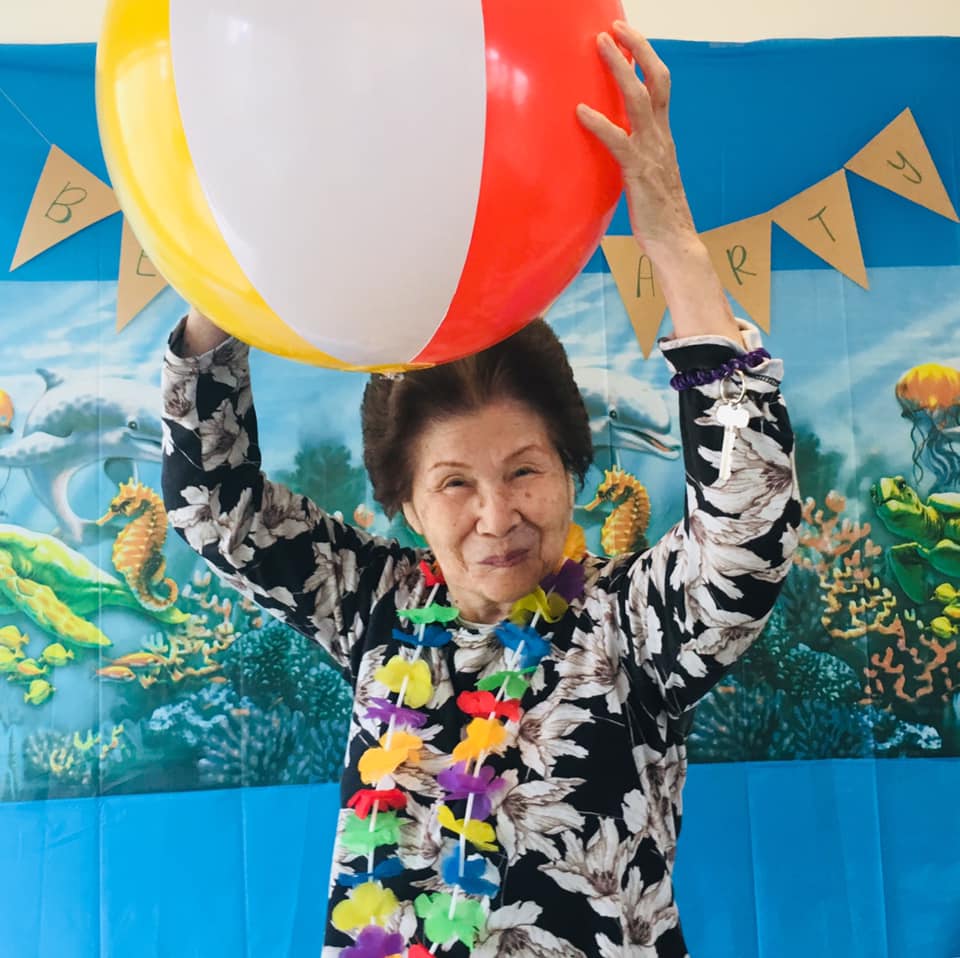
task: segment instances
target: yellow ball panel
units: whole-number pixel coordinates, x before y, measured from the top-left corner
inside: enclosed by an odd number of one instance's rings
[[[169,29],[169,0],[109,0],[97,52],[96,81],[98,120],[103,151],[117,197],[139,241],[161,274],[185,298],[232,335],[264,351],[316,365],[342,369],[354,368],[319,350],[283,323],[248,281],[216,225],[190,155],[181,120],[173,74]]]

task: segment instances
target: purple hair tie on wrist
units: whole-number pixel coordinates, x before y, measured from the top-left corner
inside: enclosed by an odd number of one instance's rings
[[[736,371],[743,371],[757,367],[764,361],[771,358],[767,350],[763,348],[759,348],[743,355],[734,357],[712,370],[698,369],[676,373],[670,380],[671,387],[679,391],[698,386],[702,386],[728,378]]]

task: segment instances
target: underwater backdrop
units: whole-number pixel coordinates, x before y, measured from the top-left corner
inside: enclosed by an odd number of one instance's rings
[[[323,651],[222,584],[167,527],[159,486],[160,429],[157,394],[163,342],[185,307],[167,291],[119,336],[98,283],[0,283],[0,311],[25,318],[32,342],[0,359],[0,387],[8,418],[0,436],[0,724],[0,797],[16,801],[151,791],[326,782],[337,780],[350,711],[350,691]],[[699,708],[690,742],[691,759],[700,762],[959,755],[960,739],[960,268],[875,269],[870,292],[853,288],[832,271],[797,271],[776,276],[777,315],[767,345],[787,361],[784,390],[795,421],[804,524],[794,569],[762,639]],[[598,458],[577,498],[576,516],[593,550],[609,554],[646,547],[681,518],[683,487],[674,397],[662,358],[644,360],[609,275],[586,272],[567,291],[547,317],[567,346],[591,419]],[[371,496],[362,464],[358,410],[364,378],[256,355],[254,377],[265,467],[272,475],[368,530],[414,541],[402,522],[387,520]],[[811,355],[809,343],[836,345]]]

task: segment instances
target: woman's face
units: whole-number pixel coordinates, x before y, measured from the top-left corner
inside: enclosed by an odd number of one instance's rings
[[[414,448],[412,498],[402,507],[408,523],[425,538],[442,569],[452,600],[466,620],[493,623],[507,616],[514,602],[534,589],[560,563],[572,515],[574,493],[573,480],[565,469],[541,417],[523,402],[507,399],[492,402],[478,411],[451,416],[426,426]]]

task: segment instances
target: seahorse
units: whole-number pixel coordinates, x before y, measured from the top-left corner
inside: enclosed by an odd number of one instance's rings
[[[165,576],[166,562],[163,551],[167,533],[167,519],[162,500],[152,489],[137,482],[132,481],[121,485],[106,514],[97,521],[101,525],[116,517],[126,518],[131,520],[118,534],[113,546],[112,557],[114,566],[123,577],[131,590],[145,608],[161,611],[172,606],[178,596],[178,588],[173,579]]]
[[[603,503],[612,502],[616,506],[603,523],[601,531],[601,546],[607,555],[614,556],[630,551],[646,548],[646,532],[650,519],[651,509],[649,496],[646,489],[637,478],[616,466],[605,471],[604,479],[598,487],[595,499],[583,508],[593,510]]]

